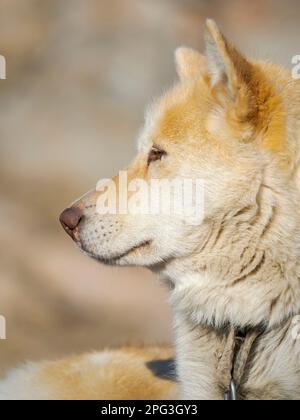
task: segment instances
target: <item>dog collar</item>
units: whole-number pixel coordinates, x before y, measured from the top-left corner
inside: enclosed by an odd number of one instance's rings
[[[222,339],[222,348],[218,351],[217,358],[218,358],[217,371],[218,381],[224,392],[224,400],[238,400],[238,394],[246,372],[246,367],[249,361],[253,347],[257,340],[263,333],[261,330],[241,330],[230,327],[229,333]]]

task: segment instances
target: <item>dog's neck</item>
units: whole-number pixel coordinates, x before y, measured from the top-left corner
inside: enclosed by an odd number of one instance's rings
[[[241,328],[262,326],[272,328],[282,323],[286,319],[300,312],[300,248],[299,213],[297,200],[293,200],[292,194],[288,197],[280,196],[281,192],[262,184],[259,190],[256,203],[223,215],[213,221],[207,221],[202,225],[201,242],[195,253],[189,257],[175,260],[166,265],[163,271],[163,276],[171,280],[174,286],[171,296],[171,300],[176,310],[189,317],[197,325],[206,325],[220,327],[227,323]]]
[[[280,334],[287,322],[291,322],[292,317],[300,313],[300,243],[298,193],[291,188],[290,194],[262,183],[258,193],[256,203],[222,215],[213,221],[206,220],[202,227],[201,240],[195,253],[190,257],[174,260],[165,265],[162,274],[172,283],[171,300],[174,310],[178,369],[184,397],[189,398],[217,399],[222,398],[215,376],[215,354],[220,344],[218,330],[226,325],[236,328],[263,328],[266,332],[266,336],[279,333],[278,340],[285,340]],[[276,397],[277,387],[274,392],[270,397]]]
[[[298,368],[300,361],[299,342],[295,334],[299,330],[295,323],[295,319],[290,319],[274,330],[258,333],[256,341],[250,347],[243,373],[237,389],[237,398],[250,400],[257,399],[267,400],[300,399],[300,378]],[[180,389],[180,394],[182,399],[223,400],[230,387],[225,388],[219,371],[221,359],[227,359],[226,349],[230,339],[225,333],[221,334],[220,331],[206,326],[196,326],[194,322],[175,311],[174,316],[174,323],[176,354],[176,366]],[[229,378],[236,366],[232,365],[227,366],[226,371],[222,371]]]

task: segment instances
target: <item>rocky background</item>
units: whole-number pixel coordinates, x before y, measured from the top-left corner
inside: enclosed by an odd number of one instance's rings
[[[143,106],[176,79],[172,55],[175,47],[182,44],[203,49],[203,25],[206,17],[213,17],[238,46],[252,56],[271,59],[290,67],[292,55],[300,54],[299,22],[300,18],[300,2],[296,0],[85,0],[0,0],[0,53],[7,59],[7,81],[0,80],[0,312],[7,320],[7,341],[0,341],[0,376],[7,369],[25,361],[59,357],[67,354],[128,343],[161,343],[171,341],[171,324],[166,292],[147,271],[135,269],[113,269],[103,267],[81,255],[62,231],[58,222],[59,212],[75,198],[93,187],[98,179],[110,176],[127,164],[134,155],[136,134],[143,121]]]

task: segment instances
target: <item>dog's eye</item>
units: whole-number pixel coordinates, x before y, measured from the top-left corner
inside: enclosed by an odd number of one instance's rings
[[[160,149],[156,148],[152,148],[148,156],[148,165],[149,165],[153,162],[158,161],[162,159],[162,157],[166,155],[166,152]]]

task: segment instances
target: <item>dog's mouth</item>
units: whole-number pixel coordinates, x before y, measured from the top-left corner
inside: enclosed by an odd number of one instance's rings
[[[105,257],[98,255],[95,254],[89,251],[83,246],[79,244],[80,247],[83,251],[85,253],[90,257],[97,261],[107,265],[115,265],[123,259],[129,256],[135,252],[137,251],[141,251],[151,246],[152,240],[147,240],[149,241],[144,241],[139,244],[135,246],[130,248],[130,249],[123,253],[115,256],[109,257]]]

